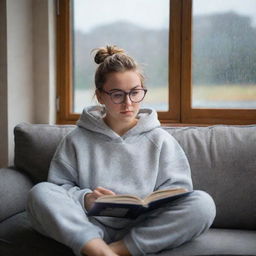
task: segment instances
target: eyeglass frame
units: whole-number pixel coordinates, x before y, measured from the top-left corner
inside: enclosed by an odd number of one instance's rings
[[[138,103],[142,101],[145,97],[148,90],[144,88],[134,88],[132,89],[128,92],[125,91],[120,89],[114,89],[113,91],[109,92],[105,90],[102,88],[98,89],[98,90],[103,92],[110,96],[111,101],[115,104],[122,104],[126,101],[127,95],[128,95],[131,102],[134,103]],[[137,90],[139,90],[144,91],[144,95],[142,99],[139,101],[133,101],[131,98],[131,92]],[[114,102],[112,98],[112,94],[116,92],[120,92],[124,93],[125,96],[122,102],[118,103]]]

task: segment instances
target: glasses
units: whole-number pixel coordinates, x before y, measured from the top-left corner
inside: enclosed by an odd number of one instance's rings
[[[116,104],[121,104],[125,102],[126,100],[126,96],[128,95],[130,100],[134,103],[138,103],[142,101],[144,98],[147,92],[147,89],[133,89],[128,92],[126,92],[122,90],[116,89],[110,92],[103,90],[105,89],[99,89],[103,92],[107,94],[111,97],[112,102]]]

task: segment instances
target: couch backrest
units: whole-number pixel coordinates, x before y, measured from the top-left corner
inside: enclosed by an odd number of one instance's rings
[[[16,167],[23,171],[29,175],[33,182],[37,183],[46,180],[48,175],[48,171],[50,163],[58,144],[66,134],[72,130],[76,126],[68,125],[58,125],[36,124],[21,123],[15,127],[14,131],[15,149],[14,163]]]
[[[164,129],[174,136],[184,150],[189,160],[191,168],[194,189],[200,189],[206,191],[213,197],[217,207],[217,214],[214,224],[215,227],[256,229],[256,154],[256,125],[242,126],[234,126],[219,125],[207,127],[169,127]],[[15,166],[29,175],[35,183],[46,180],[51,159],[60,140],[76,126],[30,124],[22,123],[15,128]]]
[[[208,192],[214,199],[217,209],[217,215],[214,223],[214,227],[240,228],[251,229],[256,229],[256,135],[256,125],[241,126],[237,126],[215,125],[217,126],[205,127],[165,128],[176,138],[184,150],[188,158],[191,167],[194,189],[200,189]]]

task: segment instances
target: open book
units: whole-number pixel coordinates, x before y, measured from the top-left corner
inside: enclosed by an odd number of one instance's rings
[[[168,189],[155,191],[143,199],[133,195],[128,194],[118,195],[106,195],[101,197],[97,199],[92,207],[88,212],[88,216],[107,216],[127,218],[135,218],[142,214],[146,212],[157,208],[166,203],[170,202],[179,198],[185,196],[190,193],[186,189],[180,188],[173,189]]]

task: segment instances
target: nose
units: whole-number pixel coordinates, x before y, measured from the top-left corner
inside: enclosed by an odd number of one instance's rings
[[[124,104],[129,105],[133,104],[132,103],[132,102],[130,98],[128,93],[125,97],[125,99]]]

